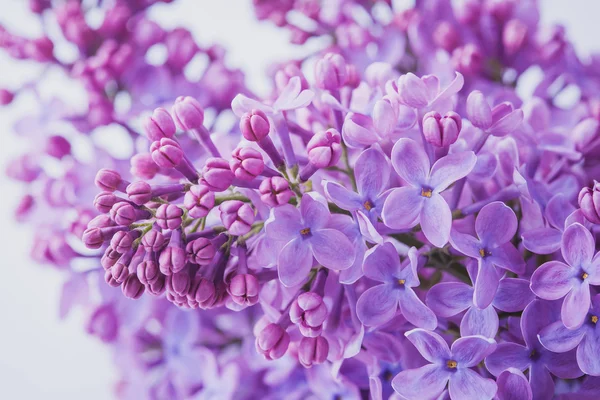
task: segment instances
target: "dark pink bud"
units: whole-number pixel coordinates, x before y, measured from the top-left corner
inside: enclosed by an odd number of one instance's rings
[[[182,223],[183,210],[179,207],[173,204],[162,204],[156,211],[156,221],[159,227],[163,229],[167,229],[171,230],[176,229],[180,227]]]
[[[108,169],[102,169],[97,172],[95,179],[96,186],[103,190],[111,192],[118,191],[124,191],[129,182],[122,179],[120,174],[116,171]]]
[[[167,64],[170,68],[180,72],[195,55],[198,51],[198,47],[190,31],[182,28],[177,28],[169,32],[168,32],[164,40],[168,53]]]
[[[232,154],[232,159],[230,162],[230,167],[236,178],[247,181],[253,180],[263,172],[265,165],[261,153],[254,149],[247,147],[237,147]]]
[[[184,206],[188,211],[189,216],[196,218],[201,218],[206,216],[214,206],[215,200],[214,192],[211,192],[207,186],[201,185],[196,185],[191,187],[189,191],[185,194],[184,201]]]
[[[202,184],[206,185],[211,191],[218,192],[227,190],[232,183],[235,176],[229,167],[229,163],[223,158],[209,158],[206,163],[202,171]]]
[[[258,142],[267,137],[270,131],[270,123],[265,113],[260,110],[252,110],[252,111],[244,114],[240,121],[240,130],[244,138],[249,141]]]
[[[298,296],[298,297],[292,304],[290,311],[290,318],[293,323],[297,324],[302,335],[309,337],[315,337],[321,334],[322,330],[322,325],[327,317],[328,313],[327,307],[325,305],[322,298],[319,294],[312,292],[305,292]]]
[[[272,323],[264,328],[259,334],[256,341],[256,350],[268,360],[280,359],[286,352],[290,342],[290,336],[280,325]]]
[[[201,266],[210,264],[214,257],[216,253],[216,248],[209,239],[203,238],[202,237],[188,243],[186,247],[187,252],[189,256],[190,261]]]
[[[137,299],[141,297],[145,290],[145,286],[141,283],[136,274],[130,274],[123,283],[122,287],[122,291],[125,297],[132,299]]]
[[[327,90],[337,90],[346,84],[347,80],[346,69],[346,63],[342,55],[332,53],[328,53],[316,63],[315,70],[316,87]]]
[[[174,168],[180,164],[183,159],[184,155],[183,151],[178,143],[171,139],[167,138],[163,138],[158,141],[153,142],[150,148],[153,160],[159,167],[166,168]]]
[[[117,263],[122,254],[115,250],[111,247],[109,246],[106,250],[101,259],[101,264],[104,269],[107,270],[109,269]]]
[[[185,251],[182,247],[181,231],[177,229],[172,232],[169,244],[161,253],[159,257],[159,263],[160,271],[167,276],[180,271],[185,267],[187,256]]]
[[[587,187],[583,188],[580,192],[578,198],[578,202],[582,212],[585,217],[591,222],[595,224],[600,224],[600,182],[594,182],[593,188]]]
[[[99,215],[91,219],[87,224],[87,228],[104,228],[114,226],[114,221],[112,221],[108,215]]]
[[[257,303],[258,301],[259,286],[257,278],[253,275],[249,274],[239,274],[234,276],[229,284],[229,293],[231,296],[233,301],[241,305],[251,306]]]
[[[88,333],[96,336],[106,343],[113,342],[117,337],[119,326],[117,314],[112,304],[105,304],[95,309],[88,321],[86,328]]]
[[[313,136],[307,145],[308,156],[309,162],[318,168],[323,168],[333,166],[337,163],[341,155],[342,150],[341,145],[341,137],[338,131],[334,129],[329,129],[326,131],[318,133]]]
[[[188,269],[184,267],[184,269],[178,272],[174,273],[166,278],[167,291],[177,294],[179,296],[185,296],[189,293],[191,286],[191,281]]]
[[[151,251],[155,252],[159,252],[164,246],[166,242],[163,234],[157,229],[152,229],[144,235],[141,242],[144,247],[146,251],[151,252]]]
[[[152,141],[159,141],[164,138],[172,138],[176,131],[176,127],[172,117],[166,109],[162,108],[156,108],[151,116],[146,117],[142,122],[144,130],[148,138]]]
[[[309,368],[316,364],[320,364],[326,361],[329,350],[329,345],[327,339],[321,335],[317,337],[303,337],[300,342],[298,348],[298,360],[304,367]]]
[[[477,45],[470,43],[464,46],[456,48],[452,54],[452,62],[456,70],[466,75],[474,75],[479,73],[483,67],[484,58],[481,51]]]
[[[145,285],[149,285],[155,282],[161,275],[158,264],[151,253],[146,253],[144,260],[137,265],[136,272],[137,276],[141,283]]]
[[[461,117],[455,112],[449,112],[442,118],[439,113],[432,111],[423,116],[423,133],[426,140],[431,144],[438,147],[444,147],[455,143],[462,127]]]
[[[433,33],[433,39],[435,44],[439,47],[445,50],[450,53],[455,49],[458,44],[460,39],[459,34],[453,24],[447,21],[443,21],[438,24]]]
[[[159,296],[163,294],[165,292],[166,288],[166,278],[163,274],[159,274],[158,278],[147,286],[146,289],[151,294],[155,296]]]
[[[97,249],[101,247],[106,239],[107,239],[103,233],[102,228],[89,228],[84,231],[82,238],[83,242],[84,242],[85,246],[91,249]]]
[[[221,220],[224,226],[231,235],[238,236],[243,235],[249,232],[255,219],[255,215],[252,207],[248,204],[238,200],[230,200],[222,203],[219,208],[221,212]]]
[[[62,136],[56,135],[49,137],[46,143],[46,148],[45,150],[47,154],[58,159],[61,159],[67,155],[71,154],[71,144]]]
[[[526,40],[528,31],[527,25],[519,19],[512,19],[505,24],[502,35],[502,41],[507,55],[512,55],[518,52],[523,46]]]
[[[195,99],[189,96],[179,96],[176,100],[172,108],[172,112],[177,126],[182,130],[187,131],[194,129],[199,129],[203,126],[204,118],[204,111],[199,102]]]
[[[110,243],[110,247],[119,253],[123,254],[124,253],[131,249],[134,241],[139,236],[140,232],[136,230],[137,231],[122,231],[116,232],[112,238]]]
[[[9,104],[13,101],[14,97],[14,93],[6,89],[0,89],[0,106],[8,105]]]
[[[159,170],[158,165],[154,162],[150,153],[146,153],[144,154],[137,154],[132,157],[130,161],[131,165],[131,169],[130,170],[131,174],[141,179],[149,180],[155,177]]]
[[[140,219],[144,219],[149,217],[151,215],[146,211],[138,210],[133,206],[126,202],[119,202],[114,204],[110,211],[110,215],[113,220],[119,225],[130,225]]]
[[[218,300],[218,295],[215,286],[213,282],[204,278],[200,277],[195,280],[188,296],[198,303],[198,306],[203,309],[207,309],[211,308]]]
[[[123,200],[118,197],[111,192],[102,192],[95,196],[94,203],[94,207],[100,212],[104,213],[108,213],[113,206],[117,203]]]
[[[125,258],[123,255],[120,260],[116,264],[107,271],[110,271],[113,281],[119,285],[121,285],[126,280],[129,275],[128,267],[128,263],[126,264],[121,261],[121,259]],[[126,260],[129,261],[131,260]]]
[[[137,181],[139,182],[134,182],[127,186],[126,191],[129,199],[133,202],[138,205],[142,205],[150,201],[152,197],[152,190],[151,186],[147,183],[143,181]]]
[[[259,190],[261,196],[261,200],[269,206],[274,207],[288,203],[293,194],[292,190],[290,188],[288,181],[282,177],[276,176],[263,180],[260,185]]]
[[[49,38],[45,37],[41,37],[33,40],[27,41],[25,44],[24,51],[27,57],[35,60],[40,62],[44,62],[49,61],[54,59],[53,54],[53,42]]]

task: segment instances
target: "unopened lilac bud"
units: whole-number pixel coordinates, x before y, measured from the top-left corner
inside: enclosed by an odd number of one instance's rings
[[[185,251],[182,246],[181,231],[177,229],[172,232],[169,244],[161,253],[159,257],[159,263],[160,271],[167,276],[180,271],[185,267],[187,256]]]
[[[47,37],[41,37],[26,42],[24,47],[24,51],[27,56],[28,57],[40,62],[44,62],[49,61],[54,59],[53,55],[54,45],[52,41]]]
[[[482,51],[477,45],[470,43],[455,49],[452,54],[452,62],[456,70],[461,73],[467,75],[474,75],[480,73],[483,67],[484,59]]]
[[[270,123],[265,113],[260,110],[253,110],[243,115],[240,121],[240,130],[244,138],[249,141],[258,142],[267,137],[270,131]]]
[[[188,297],[193,298],[194,301],[197,302],[199,307],[203,309],[208,309],[212,307],[217,301],[218,297],[215,286],[213,282],[202,277],[195,279],[189,294],[188,293]]]
[[[159,166],[154,162],[150,153],[143,154],[137,154],[131,157],[130,163],[132,168],[130,170],[131,174],[139,178],[148,180],[153,179],[159,170]]]
[[[112,304],[105,304],[95,309],[90,318],[87,324],[86,329],[88,333],[96,336],[106,343],[114,341],[117,337],[119,327],[117,313]]]
[[[137,181],[139,182],[134,182],[127,186],[126,190],[129,200],[138,205],[142,205],[149,202],[152,197],[152,190],[151,186],[147,183],[143,181]]]
[[[14,97],[14,93],[6,89],[0,89],[0,106],[4,106],[9,104],[13,101]]]
[[[316,86],[322,89],[329,90],[337,90],[346,84],[347,80],[346,69],[346,63],[342,55],[332,53],[328,53],[316,63],[315,72]]]
[[[502,34],[502,41],[507,55],[512,55],[518,52],[523,46],[526,40],[528,31],[527,25],[519,19],[512,19],[505,24]]]
[[[136,274],[130,274],[123,283],[122,287],[122,291],[125,297],[132,299],[137,299],[141,297],[145,290],[145,286],[141,283]]]
[[[143,124],[143,128],[148,138],[152,141],[159,141],[163,138],[171,138],[175,135],[176,127],[172,117],[166,109],[160,107],[155,109],[152,115],[145,118],[142,123]]]
[[[373,110],[373,125],[378,133],[384,136],[391,134],[394,130],[398,121],[398,110],[399,106],[393,98],[386,96],[375,103]]]
[[[123,254],[124,253],[131,249],[134,241],[139,236],[140,232],[136,230],[134,231],[122,231],[116,232],[112,238],[110,243],[110,247],[119,253]]]
[[[97,249],[102,247],[103,243],[110,239],[115,233],[121,230],[125,230],[127,228],[124,226],[114,226],[112,227],[107,227],[103,228],[95,227],[88,227],[84,232],[82,236],[82,240],[86,246],[91,249]]]
[[[184,267],[184,269],[173,274],[167,277],[166,282],[167,290],[180,296],[186,296],[189,292],[191,285],[191,281],[188,269]]]
[[[230,169],[229,164],[226,159],[218,158],[209,158],[206,163],[202,171],[202,184],[206,185],[211,191],[220,192],[227,190],[232,183],[234,178],[234,174]]]
[[[360,85],[361,81],[361,77],[355,65],[349,64],[350,65],[346,65],[346,73],[347,79],[346,86],[351,87],[349,88],[355,89]]]
[[[139,210],[130,204],[126,202],[119,202],[114,204],[110,211],[110,215],[113,220],[119,225],[130,225],[138,220],[148,218],[151,214],[148,212],[143,210]]]
[[[101,259],[101,264],[104,269],[107,270],[109,269],[117,263],[122,254],[111,247],[109,246],[106,250]]]
[[[166,242],[163,234],[157,229],[152,229],[144,235],[141,242],[144,247],[146,251],[151,252],[151,251],[155,252],[159,252],[164,246]]]
[[[96,209],[100,212],[104,213],[108,213],[113,206],[117,203],[122,200],[111,192],[102,192],[97,194],[94,200],[94,205]]]
[[[118,190],[124,192],[129,182],[122,179],[120,174],[116,171],[108,169],[102,169],[97,172],[95,179],[96,186],[105,191],[113,192]]]
[[[329,344],[326,338],[322,336],[316,337],[303,337],[298,346],[298,360],[304,367],[309,368],[317,364],[321,364],[326,361],[329,351]]]
[[[328,311],[322,298],[319,294],[312,292],[306,292],[299,295],[297,299],[292,304],[290,311],[290,319],[293,323],[298,324],[299,329],[302,334],[307,337],[314,337],[320,335],[322,331],[322,325],[327,317]]]
[[[120,259],[114,266],[110,268],[107,272],[110,271],[111,276],[114,284],[121,285],[127,279],[128,275],[129,277],[128,264],[123,263]]]
[[[232,159],[230,162],[230,167],[236,178],[247,181],[253,180],[263,172],[265,165],[261,153],[254,149],[247,147],[237,147],[232,154]]]
[[[141,283],[145,285],[149,285],[155,282],[161,275],[158,264],[155,259],[155,253],[151,252],[147,252],[145,255],[144,260],[137,265],[136,269],[136,273],[138,278]]]
[[[287,351],[290,341],[290,336],[280,325],[272,323],[264,328],[259,334],[256,341],[256,350],[268,360],[273,360],[281,358]]]
[[[435,44],[448,52],[452,52],[458,44],[460,39],[459,34],[454,26],[451,22],[447,21],[443,21],[438,24],[434,30],[433,35],[433,39]]]
[[[45,152],[49,155],[60,160],[71,153],[71,145],[68,140],[61,136],[57,135],[53,135],[48,138],[46,145]]]
[[[99,215],[91,219],[87,224],[87,228],[105,228],[109,227],[114,226],[114,220],[113,222],[109,215]]]
[[[238,200],[230,200],[222,203],[219,208],[221,214],[220,218],[224,226],[231,235],[238,236],[243,235],[249,232],[255,219],[255,215],[252,207],[248,204]]]
[[[423,134],[427,142],[437,147],[444,147],[453,144],[457,139],[462,126],[462,122],[460,116],[454,112],[449,112],[442,118],[439,113],[432,111],[423,116]]]
[[[492,110],[482,92],[478,91],[472,91],[467,98],[466,108],[467,114],[471,123],[475,126],[486,131],[492,124]]]
[[[174,168],[180,164],[184,157],[183,151],[178,143],[171,139],[167,138],[163,138],[158,141],[153,142],[150,148],[153,160],[159,167],[166,168]]]
[[[251,274],[239,274],[234,276],[229,284],[229,293],[231,296],[233,301],[241,305],[251,306],[257,303],[258,301],[259,286],[257,278]]]
[[[600,224],[600,182],[594,182],[593,188],[587,187],[583,188],[580,192],[578,198],[578,203],[584,216],[586,217],[586,219],[595,224]]]
[[[268,205],[274,207],[288,203],[293,194],[291,189],[287,180],[282,177],[277,176],[269,178],[262,181],[259,187],[259,191],[261,195],[261,200]]]
[[[311,139],[307,145],[308,156],[309,162],[318,168],[322,168],[334,166],[338,162],[342,152],[341,143],[341,137],[338,131],[332,128],[326,131],[315,134]]]
[[[156,224],[163,229],[167,229],[171,230],[176,229],[180,227],[182,223],[183,210],[179,207],[173,204],[161,204],[156,211]]]
[[[176,124],[181,130],[188,131],[194,129],[198,129],[203,126],[204,118],[204,110],[197,100],[189,96],[179,96],[176,100],[172,108],[173,116]]]
[[[166,278],[163,274],[159,274],[158,278],[149,284],[146,288],[147,291],[151,294],[155,296],[159,296],[163,294],[165,292],[166,288]]]
[[[189,191],[185,194],[184,201],[184,206],[188,211],[188,215],[193,218],[201,218],[206,216],[214,206],[215,202],[215,197],[214,192],[210,191],[208,187],[203,185],[196,185],[191,187]]]
[[[188,243],[186,247],[186,250],[189,256],[190,261],[201,266],[210,264],[214,257],[216,253],[216,249],[212,242],[208,239],[202,237]]]
[[[293,63],[289,63],[282,68],[277,71],[275,75],[275,81],[277,89],[281,91],[286,87],[292,77],[299,76],[301,83],[301,90],[309,89],[309,85],[304,75],[301,70],[297,65]]]

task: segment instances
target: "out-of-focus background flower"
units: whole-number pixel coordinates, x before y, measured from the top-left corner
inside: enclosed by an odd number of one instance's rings
[[[112,366],[111,354],[98,340],[84,333],[82,316],[75,313],[63,322],[58,319],[58,305],[63,278],[49,269],[37,266],[29,259],[31,228],[20,225],[13,220],[12,212],[18,202],[19,185],[9,180],[1,173],[0,178],[0,224],[3,228],[0,234],[0,265],[2,273],[0,280],[0,399],[109,399],[113,397],[113,387],[116,377]],[[288,38],[269,23],[260,23],[254,19],[250,0],[175,0],[175,5],[155,7],[150,16],[165,27],[184,26],[191,30],[200,43],[219,43],[229,49],[227,60],[230,66],[244,69],[249,87],[259,92],[264,92],[267,81],[263,71],[271,62],[288,59],[298,55],[298,50],[287,43]],[[596,26],[600,2],[587,0],[540,0],[543,24],[560,23],[567,27],[568,36],[581,54],[600,49]],[[32,110],[26,98],[20,98],[10,112],[0,109],[0,167],[4,170],[9,159],[23,149],[23,143],[10,130],[16,120]],[[27,11],[27,0],[0,0],[0,24],[22,35],[34,35],[41,32],[37,22]],[[0,87],[10,88],[33,78],[39,71],[35,66],[11,60],[4,54],[0,54]],[[50,92],[57,91],[77,102],[79,93],[56,79],[45,88]],[[399,3],[410,3],[410,0],[400,0]]]

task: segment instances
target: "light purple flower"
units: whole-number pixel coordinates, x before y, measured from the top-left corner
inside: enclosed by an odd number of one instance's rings
[[[496,382],[498,387],[497,396],[498,400],[533,400],[533,395],[532,390],[527,379],[520,370],[513,368],[508,368],[499,375]]]
[[[402,314],[409,322],[418,327],[433,330],[437,325],[437,319],[435,315],[418,297],[413,289],[420,285],[417,269],[418,261],[415,247],[409,250],[407,262],[402,265],[395,247],[391,243],[387,242],[371,249],[366,253],[363,268],[364,274],[369,278],[382,283],[367,289],[358,300],[356,307],[356,312],[358,317],[365,326],[378,326],[392,319],[399,307]]]
[[[313,257],[323,266],[330,269],[343,270],[350,267],[354,263],[355,256],[352,244],[346,236],[337,230],[326,228],[330,215],[327,207],[308,195],[303,195],[300,210],[290,205],[284,205],[271,210],[271,215],[265,224],[267,235],[273,240],[285,243],[278,254],[278,269],[281,282],[287,286],[294,286],[300,283],[307,277],[313,262]]]
[[[462,74],[456,72],[456,76],[445,89],[441,90],[439,79],[433,75],[426,75],[420,78],[412,73],[408,73],[399,77],[397,81],[398,93],[399,101],[403,104],[413,108],[428,111],[436,108],[443,102],[448,100],[462,89],[464,82]]]
[[[497,291],[500,277],[496,267],[503,268],[518,274],[524,272],[525,264],[519,252],[510,241],[516,232],[518,223],[514,211],[501,202],[493,202],[483,207],[476,219],[475,224],[476,237],[453,230],[450,239],[452,246],[460,252],[478,261],[478,274],[475,282],[474,303],[479,309],[484,309],[491,304]]]
[[[591,233],[582,224],[576,223],[571,225],[564,231],[561,243],[561,252],[566,263],[559,261],[550,261],[541,265],[533,274],[531,278],[531,289],[538,297],[548,300],[556,300],[564,297],[561,314],[562,320],[566,327],[570,329],[578,328],[583,324],[590,306],[590,285],[600,285],[600,256],[595,255],[595,242]]]
[[[454,182],[466,176],[474,168],[477,158],[472,151],[451,154],[440,159],[431,167],[426,152],[414,140],[403,138],[396,143],[392,151],[392,164],[397,173],[406,181],[408,185],[392,191],[385,201],[382,213],[383,222],[388,226],[395,229],[404,229],[411,228],[420,223],[424,234],[431,243],[438,247],[443,247],[448,241],[452,224],[452,216],[451,211],[445,199],[440,194]]]
[[[446,342],[438,334],[421,329],[415,329],[404,334],[429,363],[419,368],[402,371],[392,380],[393,389],[405,399],[435,399],[441,395],[448,382],[449,384],[449,395],[451,400],[491,400],[496,393],[497,387],[493,380],[484,378],[470,368],[478,365],[483,359],[494,351],[496,347],[496,341],[480,336],[468,336],[457,339],[450,348]]]

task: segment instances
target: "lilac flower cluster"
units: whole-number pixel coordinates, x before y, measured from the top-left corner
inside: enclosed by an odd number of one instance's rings
[[[124,399],[244,398],[453,399],[594,399],[600,396],[600,264],[596,241],[600,222],[600,185],[594,179],[599,171],[600,79],[594,66],[579,59],[559,28],[546,32],[539,27],[535,1],[422,1],[409,10],[396,10],[390,1],[356,1],[321,3],[316,1],[254,1],[257,16],[293,31],[292,42],[303,43],[310,37],[333,37],[333,43],[317,54],[275,68],[273,94],[262,98],[243,88],[236,73],[225,69],[213,49],[207,51],[228,86],[210,76],[191,86],[154,87],[153,78],[166,72],[186,83],[182,69],[199,51],[186,31],[163,32],[156,41],[172,47],[163,67],[143,66],[144,49],[131,45],[144,29],[119,30],[121,46],[107,39],[91,51],[80,45],[83,60],[72,67],[74,76],[111,99],[109,81],[130,94],[135,105],[126,119],[109,118],[135,135],[133,116],[141,116],[141,131],[129,171],[110,157],[94,177],[96,196],[90,200],[91,184],[82,179],[65,208],[81,208],[76,230],[90,254],[54,237],[44,249],[47,261],[66,267],[72,276],[65,291],[68,304],[86,297],[88,281],[95,280],[102,300],[94,309],[87,330],[114,346],[123,377],[117,393]],[[135,70],[115,67],[129,56],[139,61],[126,63],[142,70],[150,67],[142,92],[156,100],[142,104]],[[30,156],[12,173],[35,182],[44,169]],[[81,25],[77,38],[105,34],[88,29],[73,5],[68,24]],[[529,70],[540,69],[542,76],[532,94],[522,94]],[[69,159],[69,141],[53,138],[52,157]],[[209,112],[235,121],[222,129],[207,118]],[[574,87],[580,96],[565,108],[559,99]]]

